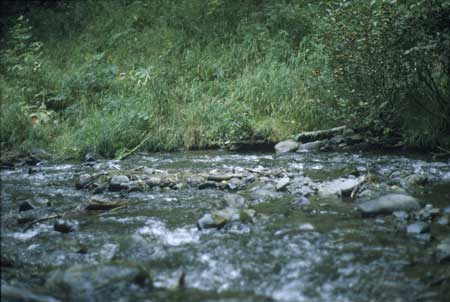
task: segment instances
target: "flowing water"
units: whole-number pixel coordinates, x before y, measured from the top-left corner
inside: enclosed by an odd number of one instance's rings
[[[432,225],[430,241],[408,235],[396,222],[392,215],[364,219],[354,208],[354,202],[334,197],[310,196],[310,203],[302,204],[298,196],[287,191],[253,197],[245,190],[231,193],[242,195],[256,212],[253,223],[232,222],[219,229],[198,230],[196,223],[204,214],[222,208],[228,192],[217,188],[198,189],[194,186],[166,189],[155,188],[138,192],[105,192],[100,195],[111,200],[128,202],[128,207],[101,213],[85,212],[69,219],[77,223],[76,232],[61,233],[54,230],[54,220],[44,220],[23,231],[26,224],[18,224],[17,215],[29,212],[38,218],[75,209],[95,195],[92,191],[75,189],[74,183],[80,174],[93,171],[130,169],[141,166],[173,173],[207,173],[213,169],[238,170],[259,168],[271,171],[281,169],[291,176],[304,175],[316,182],[331,180],[356,171],[374,176],[382,184],[394,189],[401,177],[414,173],[425,173],[432,180],[431,184],[413,192],[422,205],[431,204],[442,211],[450,205],[450,161],[439,162],[411,156],[397,155],[325,153],[321,154],[298,153],[281,156],[265,153],[234,154],[216,151],[133,156],[125,161],[99,161],[94,165],[46,162],[32,168],[24,167],[1,171],[1,205],[2,301],[279,301],[450,301],[450,264],[435,262],[433,249],[439,241],[449,235],[449,226]],[[135,265],[151,274],[152,282],[122,282]],[[19,213],[17,208],[25,201],[30,201],[37,209]],[[58,274],[72,267],[72,274]]]

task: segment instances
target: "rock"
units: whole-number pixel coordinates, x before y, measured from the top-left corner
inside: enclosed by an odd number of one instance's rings
[[[151,168],[147,167],[144,167],[143,169],[143,173],[147,175],[151,175],[155,173],[155,170]]]
[[[116,175],[112,177],[111,178],[109,184],[109,188],[108,186],[109,191],[118,191],[127,190],[129,187],[130,180],[127,176],[123,175]]]
[[[297,198],[292,201],[291,200],[291,204],[300,205],[298,206],[303,206],[310,205],[311,203],[309,199],[303,196],[301,196]]]
[[[245,187],[246,183],[244,180],[237,178],[231,178],[225,185],[225,189],[233,191],[236,190],[242,189]]]
[[[84,157],[84,161],[87,162],[95,162],[97,159],[96,155],[93,153],[87,153]]]
[[[444,214],[450,214],[450,206],[448,206],[444,208],[443,211]]]
[[[355,135],[348,136],[348,139],[353,143],[357,143],[362,141],[363,140],[361,135],[357,134],[353,134]]]
[[[440,218],[439,218],[436,223],[439,225],[444,226],[450,225],[449,224],[450,220],[448,216],[444,216]]]
[[[233,175],[229,174],[210,174],[206,177],[208,181],[213,181],[218,182],[230,180],[232,177],[233,179]]]
[[[226,225],[226,224],[230,222],[237,221],[244,223],[253,222],[253,218],[255,214],[255,211],[251,209],[239,209],[228,207],[221,210],[212,211],[210,214],[206,214],[201,218],[197,222],[197,226],[199,230],[210,228],[214,228],[219,229]]]
[[[86,174],[81,174],[75,185],[77,189],[81,189],[86,188],[94,181],[93,177],[89,174],[84,173]]]
[[[298,152],[305,152],[316,151],[320,150],[320,148],[328,143],[328,141],[326,140],[318,140],[320,141],[315,141],[302,144],[299,147]]]
[[[224,197],[226,203],[228,207],[236,208],[240,209],[247,208],[248,206],[245,201],[245,198],[242,196],[238,194],[225,194]]]
[[[429,178],[425,175],[421,174],[413,174],[404,178],[401,182],[402,186],[406,188],[411,188],[417,186],[421,186],[425,185],[429,182]]]
[[[405,221],[409,218],[409,214],[407,212],[403,211],[395,211],[394,210],[393,215],[396,219],[401,221]]]
[[[54,226],[54,230],[61,233],[67,233],[76,231],[78,228],[78,223],[77,223],[62,219],[59,219],[55,221]]]
[[[41,160],[45,159],[49,159],[51,158],[51,154],[45,150],[41,148],[35,148],[30,152],[30,156],[37,158]]]
[[[341,134],[345,131],[346,127],[344,126],[340,126],[342,127],[337,127],[329,129],[305,132],[296,135],[294,139],[299,142],[304,143],[312,142],[313,141],[325,139],[329,139],[334,136],[338,134]]]
[[[430,231],[430,227],[428,224],[419,221],[408,225],[406,230],[408,234],[422,234]]]
[[[206,214],[200,218],[197,222],[197,226],[199,230],[201,230],[209,228],[216,228],[218,229],[223,227],[226,223],[226,221],[224,220],[216,220],[214,216],[210,214]]]
[[[34,203],[42,206],[48,206],[48,207],[52,206],[52,204],[47,198],[41,197],[38,197],[34,198]]]
[[[339,134],[333,137],[329,140],[330,143],[335,145],[339,145],[345,142],[345,139],[343,135]]]
[[[436,259],[439,263],[450,262],[450,236],[449,238],[442,240],[436,247],[435,251],[435,255]]]
[[[2,301],[8,301],[15,302],[13,301],[40,302],[59,302],[62,301],[49,296],[37,294],[33,292],[29,289],[24,287],[15,287],[19,285],[9,285],[2,281],[1,286],[1,297]]]
[[[353,178],[340,178],[335,180],[322,183],[318,185],[318,194],[322,196],[330,196],[335,195],[343,197],[347,197],[351,195],[352,191],[363,183],[365,182],[365,177]]]
[[[413,197],[409,195],[403,194],[388,194],[380,197],[376,199],[361,203],[357,205],[357,209],[362,212],[363,215],[367,215],[388,214],[392,213],[396,211],[404,211],[409,212],[415,210],[419,210],[420,206],[419,202]]]
[[[162,178],[160,177],[153,176],[151,177],[147,177],[145,181],[148,186],[151,187],[157,187],[161,186],[162,182]]]
[[[26,201],[24,202],[22,202],[19,206],[19,207],[18,211],[21,212],[27,211],[35,209],[35,208],[30,202]]]
[[[275,150],[277,154],[281,154],[295,151],[299,148],[299,144],[296,141],[292,140],[288,140],[280,142],[279,143],[275,145]]]
[[[202,190],[203,189],[212,189],[217,188],[217,184],[216,182],[208,181],[206,182],[204,182],[199,185],[198,188]]]
[[[133,284],[151,287],[152,285],[150,275],[144,269],[137,265],[125,263],[108,262],[107,264],[75,265],[64,270],[57,270],[51,273],[46,282],[46,287],[52,291],[64,291],[67,295],[67,299],[71,301],[85,301],[112,300],[108,295],[113,292],[117,293]]]
[[[285,177],[280,179],[276,182],[276,189],[277,191],[281,191],[285,189],[290,184],[290,180],[289,177]]]
[[[419,211],[420,212],[415,213],[415,217],[420,220],[425,221],[431,220],[435,218],[440,215],[440,210],[437,208],[432,208],[434,207],[430,204],[427,204],[424,208]]]

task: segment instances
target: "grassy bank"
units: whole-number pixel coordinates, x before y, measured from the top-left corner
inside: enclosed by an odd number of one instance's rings
[[[370,126],[375,132],[399,136],[408,144],[429,147],[446,144],[445,135],[449,128],[448,110],[445,92],[448,87],[448,79],[439,74],[423,80],[423,95],[432,98],[432,102],[424,102],[430,116],[424,116],[421,102],[409,102],[403,93],[407,88],[394,85],[379,93],[387,82],[403,80],[395,77],[397,70],[386,79],[377,78],[384,70],[370,70],[370,74],[357,74],[362,71],[354,67],[374,68],[377,62],[366,63],[366,54],[357,49],[350,54],[338,49],[353,35],[363,34],[345,18],[347,12],[330,1],[185,1],[60,1],[55,4],[30,5],[23,15],[11,14],[3,41],[0,84],[1,94],[1,148],[25,150],[41,147],[61,156],[81,156],[90,151],[108,157],[117,156],[139,145],[141,150],[152,151],[202,148],[229,140],[251,138],[279,140],[301,131],[343,124]],[[435,96],[426,90],[426,79],[444,100],[434,101]],[[361,4],[361,11],[356,11],[363,20],[368,17]],[[338,24],[331,18],[341,16]],[[390,24],[390,19],[386,19],[386,29]]]

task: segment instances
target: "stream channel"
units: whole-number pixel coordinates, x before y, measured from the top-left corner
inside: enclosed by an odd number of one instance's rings
[[[333,301],[450,301],[450,258],[447,250],[450,246],[450,161],[435,161],[427,157],[408,154],[295,153],[281,155],[266,153],[231,153],[223,151],[206,151],[163,154],[139,154],[122,161],[100,160],[84,163],[44,161],[35,166],[23,166],[1,171],[1,277],[2,301],[303,301],[308,302]],[[356,205],[387,195],[415,197],[421,209],[376,215],[363,215]]]

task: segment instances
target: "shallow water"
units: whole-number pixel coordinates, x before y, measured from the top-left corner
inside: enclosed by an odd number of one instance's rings
[[[41,222],[23,233],[24,226],[17,224],[18,206],[24,201],[30,201],[38,207],[32,213],[37,217],[72,210],[93,196],[92,192],[75,189],[74,181],[81,173],[115,169],[129,169],[144,166],[173,173],[200,173],[218,169],[235,169],[263,167],[271,171],[281,169],[292,175],[304,175],[317,182],[331,180],[355,171],[375,176],[380,182],[398,186],[397,179],[413,173],[426,173],[433,182],[425,188],[413,192],[422,205],[430,204],[442,210],[450,205],[450,162],[438,162],[416,157],[397,155],[327,153],[323,154],[298,153],[279,156],[272,154],[235,154],[218,152],[194,152],[135,156],[125,161],[99,161],[94,167],[73,163],[42,163],[29,173],[28,167],[1,171],[2,256],[15,261],[13,267],[2,267],[2,301],[22,301],[25,293],[30,301],[304,301],[449,301],[450,285],[435,280],[450,273],[450,265],[435,263],[433,249],[437,242],[449,234],[449,227],[432,227],[430,241],[410,236],[398,228],[392,216],[362,219],[352,203],[338,198],[312,196],[310,205],[302,206],[295,202],[298,196],[287,192],[279,193],[276,197],[256,199],[249,202],[256,213],[253,224],[231,223],[220,229],[197,230],[196,221],[209,211],[222,208],[226,192],[218,189],[201,190],[191,187],[174,190],[155,189],[128,193],[102,193],[109,199],[129,202],[127,208],[99,214],[85,213],[69,219],[78,221],[79,229],[66,235],[53,230],[53,220]],[[78,264],[91,265],[118,262],[137,263],[151,273],[154,287],[131,284],[109,291],[89,287],[85,294],[50,288],[48,280],[54,271]],[[184,289],[177,288],[178,279],[185,272]],[[247,198],[248,192],[236,192]],[[48,200],[51,207],[42,204]]]

